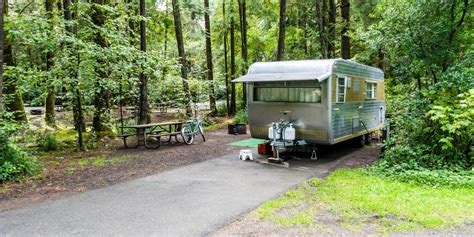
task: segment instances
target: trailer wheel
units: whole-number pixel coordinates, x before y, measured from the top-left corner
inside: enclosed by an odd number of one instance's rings
[[[353,142],[354,146],[359,148],[363,147],[366,143],[366,136],[364,135],[357,137],[353,139]]]
[[[364,135],[365,137],[365,145],[370,145],[372,141],[372,135],[373,134],[369,133]]]

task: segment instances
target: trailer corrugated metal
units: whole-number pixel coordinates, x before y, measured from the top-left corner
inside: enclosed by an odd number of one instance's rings
[[[252,137],[268,139],[268,130],[272,122],[276,122],[282,119],[293,120],[296,131],[296,139],[316,144],[333,144],[359,136],[382,128],[385,114],[384,75],[380,69],[360,64],[350,60],[336,59],[320,60],[285,61],[277,62],[261,62],[253,64],[249,69],[248,74],[231,81],[247,83],[247,95],[250,131]]]

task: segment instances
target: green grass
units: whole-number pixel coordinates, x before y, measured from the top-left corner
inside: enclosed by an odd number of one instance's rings
[[[76,162],[72,163],[70,167],[65,168],[65,172],[68,174],[72,174],[89,166],[100,167],[107,165],[111,165],[119,163],[127,160],[132,158],[133,157],[128,155],[125,155],[121,156],[114,156],[110,157],[102,156],[93,157],[81,159]]]
[[[392,180],[368,173],[360,168],[350,170],[338,170],[323,180],[313,179],[277,198],[264,204],[257,209],[260,218],[286,225],[294,225],[317,226],[316,214],[328,210],[335,216],[342,218],[342,226],[356,231],[364,228],[367,223],[381,231],[398,231],[422,229],[434,229],[455,227],[474,222],[474,189],[466,188],[456,188],[420,186]]]

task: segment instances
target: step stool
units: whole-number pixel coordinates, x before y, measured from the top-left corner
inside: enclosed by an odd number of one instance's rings
[[[249,160],[253,161],[253,156],[251,150],[240,150],[240,154],[239,157],[240,159],[246,161],[244,160]]]

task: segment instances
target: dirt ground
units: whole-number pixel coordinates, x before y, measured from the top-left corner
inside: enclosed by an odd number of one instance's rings
[[[203,142],[201,137],[196,137],[194,144],[190,145],[162,142],[160,149],[148,149],[141,147],[137,149],[124,148],[121,139],[112,140],[105,144],[99,149],[83,152],[53,152],[41,160],[45,170],[38,176],[16,182],[5,182],[0,187],[0,210],[11,209],[31,204],[58,195],[76,192],[83,192],[134,179],[159,173],[164,171],[218,157],[232,151],[241,149],[241,148],[223,145],[233,141],[249,138],[249,135],[227,135],[227,127],[210,132],[205,132],[207,142]]]

